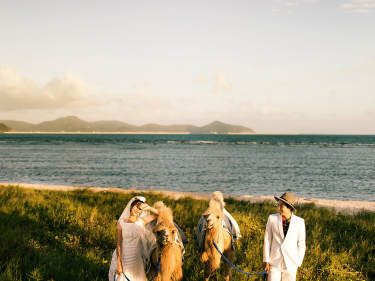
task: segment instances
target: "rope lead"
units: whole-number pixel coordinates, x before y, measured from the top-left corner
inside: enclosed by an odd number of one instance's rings
[[[218,248],[217,244],[212,240],[213,243],[216,249],[221,256],[227,264],[228,264],[233,268],[237,270],[239,272],[245,274],[249,276],[255,276],[266,275],[267,273],[267,271],[265,271],[257,273],[248,273],[244,271],[243,271],[234,265],[229,261],[227,257],[224,256]]]

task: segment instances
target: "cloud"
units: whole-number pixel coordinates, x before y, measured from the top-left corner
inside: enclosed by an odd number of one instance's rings
[[[151,88],[153,86],[154,82],[148,79],[143,79],[141,80],[136,81],[133,85],[133,89],[138,90],[142,90]]]
[[[176,112],[178,112],[175,107],[172,97],[165,97],[157,92],[158,91],[148,83],[146,87],[141,83],[135,82],[136,87],[132,87],[129,91],[124,92],[115,96],[111,94],[107,93],[103,101],[103,105],[99,107],[96,113],[96,120],[101,119],[112,119],[121,120],[132,124],[139,125],[147,123],[168,123],[172,120],[176,120]],[[153,86],[155,83],[150,81]]]
[[[289,7],[293,6],[297,6],[298,4],[298,2],[296,1],[288,1],[284,3],[286,4],[285,5]]]
[[[139,80],[129,84],[129,90],[124,92],[116,94],[104,91],[100,92],[94,92],[88,84],[75,74],[69,73],[65,74],[60,77],[54,77],[44,84],[39,83],[22,75],[14,69],[9,67],[0,67],[0,119],[6,119],[25,120],[33,122],[38,122],[52,119],[67,115],[74,115],[87,120],[118,119],[139,124],[146,122],[155,122],[158,120],[173,120],[176,110],[171,98],[164,97],[159,94],[154,82],[150,80]]]
[[[213,83],[214,81],[213,90],[215,93],[220,92],[230,92],[232,89],[232,85],[228,78],[226,73],[220,71],[215,73],[214,72]]]
[[[314,4],[320,1],[321,0],[302,0],[303,3],[308,4]]]
[[[259,113],[263,115],[264,116],[276,115],[280,115],[283,114],[282,110],[280,108],[274,107],[264,104],[262,105],[261,105],[259,109]]]
[[[137,93],[133,93],[126,96],[122,100],[123,104],[132,109],[134,109],[140,111],[149,111],[147,112],[154,111],[155,109],[159,110],[162,110],[167,108],[170,106],[170,102],[166,99],[156,95],[154,95],[148,92],[135,92]]]
[[[84,106],[89,100],[89,89],[85,82],[76,75],[67,73],[61,77],[56,77],[52,79],[46,84],[41,86],[32,80],[22,76],[15,70],[9,67],[0,67],[0,109],[4,110],[37,109],[54,109],[71,107]]]
[[[314,4],[320,1],[321,0],[274,0],[274,2],[277,6],[278,5],[289,7],[304,5]]]
[[[372,86],[375,86],[375,83],[373,82],[373,78],[375,74],[375,58],[366,57],[366,58],[354,64],[345,66],[337,71],[337,76],[338,74],[341,79],[344,75],[346,81],[351,81],[355,80],[356,82],[356,86],[358,86],[359,82],[364,80],[365,79],[370,82]],[[369,85],[365,85],[370,89]]]
[[[208,81],[207,77],[205,75],[201,74],[195,78],[193,82],[195,83],[193,84],[203,85],[201,84],[206,84]]]
[[[340,0],[339,8],[347,11],[359,13],[366,13],[370,12],[375,9],[375,0]],[[319,2],[324,2],[320,0],[274,0],[274,2],[279,8],[273,8],[274,13],[275,12],[281,12],[280,8],[285,9],[288,9],[288,12],[292,12],[291,8],[292,9],[301,6],[306,5],[310,5],[315,4]]]
[[[375,9],[375,0],[345,0],[339,7],[344,10],[346,10],[352,12],[363,13],[367,13]]]
[[[201,92],[203,91],[204,93],[209,94],[215,94],[220,93],[231,92],[232,90],[232,84],[226,72],[221,71],[217,71],[209,75],[207,75],[201,74],[193,79],[193,85],[197,86],[199,87]]]
[[[321,1],[322,0],[273,0],[272,12],[278,14],[278,13],[282,13],[293,14],[298,8],[306,6],[308,7]]]

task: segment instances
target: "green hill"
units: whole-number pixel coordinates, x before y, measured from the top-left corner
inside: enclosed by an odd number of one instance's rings
[[[0,122],[6,125],[7,127],[12,128],[13,131],[24,132],[30,132],[35,131],[35,125],[27,122],[22,121],[8,120],[2,120]]]
[[[141,131],[150,132],[172,132],[191,133],[193,129],[194,131],[195,126],[189,125],[166,125],[150,124],[147,124],[140,126],[137,128]]]
[[[219,121],[215,121],[213,122],[200,128],[203,131],[216,134],[235,133],[254,133],[254,131],[253,130],[243,126],[233,125],[227,124]]]
[[[11,129],[10,128],[4,124],[2,123],[0,123],[0,133],[7,132]]]
[[[250,134],[255,133],[252,129],[242,126],[228,124],[216,121],[204,126],[200,127],[185,124],[179,125],[170,125],[148,124],[137,126],[119,121],[100,121],[90,122],[82,120],[74,116],[66,116],[68,117],[59,118],[55,120],[42,122],[38,124],[32,124],[27,122],[8,120],[0,121],[16,132],[84,132],[88,133],[93,132],[137,132],[156,133],[160,132],[169,133],[180,133],[203,134],[220,134],[237,133]]]

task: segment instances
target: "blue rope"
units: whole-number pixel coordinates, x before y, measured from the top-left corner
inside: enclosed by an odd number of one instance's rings
[[[122,272],[122,273],[127,281],[130,281],[130,279],[128,279],[128,278],[124,272]],[[112,280],[116,281],[116,272],[114,275],[114,279]]]
[[[266,275],[267,273],[267,271],[265,271],[258,273],[248,273],[243,271],[231,263],[228,259],[228,258],[223,255],[218,248],[217,244],[212,240],[213,243],[216,249],[224,260],[226,262],[233,268],[240,272],[241,273],[245,274],[249,276],[253,276]]]

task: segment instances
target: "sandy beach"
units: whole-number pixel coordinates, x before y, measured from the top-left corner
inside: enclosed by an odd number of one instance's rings
[[[115,187],[106,187],[72,186],[50,185],[20,183],[0,183],[0,187],[3,187],[11,185],[19,186],[25,188],[44,190],[67,191],[71,191],[79,189],[88,189],[94,192],[104,192],[127,193],[135,192],[144,193],[157,193],[165,195],[175,199],[186,197],[189,197],[195,199],[208,200],[211,194],[175,191],[159,190],[140,190],[131,188],[129,189],[123,189]],[[313,203],[318,207],[324,207],[333,209],[338,212],[342,212],[348,214],[354,214],[361,211],[368,211],[375,212],[375,202],[359,201],[349,201],[333,200],[313,198],[304,198],[300,197],[297,204],[306,204]],[[253,202],[274,201],[273,196],[260,196],[245,195],[241,196],[224,196],[227,198],[232,198],[237,200],[241,200]]]
[[[103,135],[101,134],[110,135],[143,135],[141,134],[148,135],[158,134],[165,135],[185,135],[192,134],[189,132],[166,132],[162,131],[158,132],[149,132],[145,131],[133,132],[132,131],[128,132],[115,132],[111,131],[107,132],[98,132],[94,131],[86,132],[76,131],[72,132],[68,131],[56,131],[51,132],[41,131],[9,131],[3,133],[8,134],[41,134],[39,135],[48,134],[54,134],[61,135],[59,134],[76,135]]]

